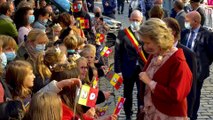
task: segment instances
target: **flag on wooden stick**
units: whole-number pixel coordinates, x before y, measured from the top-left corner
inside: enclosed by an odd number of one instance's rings
[[[123,80],[121,76],[113,71],[109,71],[106,76],[106,78],[110,81],[111,85],[113,85],[116,90],[118,90],[121,86],[123,82]]]
[[[122,108],[124,104],[125,100],[125,98],[121,97],[119,97],[118,100],[118,102],[115,109],[114,110],[113,114],[117,115],[121,112],[120,111]]]

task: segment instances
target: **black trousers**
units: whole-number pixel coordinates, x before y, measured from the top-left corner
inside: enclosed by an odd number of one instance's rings
[[[124,105],[124,109],[126,116],[131,116],[133,112],[132,111],[132,107],[133,101],[132,97],[134,84],[135,82],[137,86],[137,105],[139,110],[139,107],[141,104],[139,100],[139,93],[140,87],[139,74],[141,71],[139,66],[138,66],[131,77],[128,78],[124,78],[124,96],[126,99]]]
[[[205,81],[199,81],[198,79],[197,84],[196,97],[195,103],[193,108],[193,112],[191,120],[196,120],[198,116],[197,112],[198,112],[200,104],[201,88],[202,90],[203,82]]]
[[[117,3],[117,11],[123,13],[124,7],[124,1],[122,0],[118,0]],[[121,12],[120,10],[121,7]]]

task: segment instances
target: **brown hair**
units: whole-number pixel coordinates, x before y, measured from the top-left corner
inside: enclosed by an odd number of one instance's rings
[[[167,25],[168,27],[172,29],[173,32],[175,32],[174,37],[175,39],[180,40],[180,37],[181,29],[179,25],[179,24],[176,19],[169,17],[168,18],[164,18],[163,20]]]
[[[152,18],[157,18],[162,19],[164,17],[164,13],[163,9],[159,6],[155,5],[157,6],[153,6],[150,10],[149,13],[149,17]]]
[[[32,70],[33,70],[31,64],[25,61],[19,60],[15,61],[13,61],[9,64],[7,69],[6,72],[6,82],[10,85],[11,89],[10,91],[11,91],[13,98],[26,98],[31,92],[30,88],[24,88],[23,85],[26,75],[28,75],[29,71]]]
[[[78,78],[80,74],[80,72],[78,68],[76,67],[78,66],[67,67],[65,66],[70,66],[69,64],[66,64],[58,66],[62,69],[58,70],[59,69],[53,70],[54,72],[52,73],[51,80],[61,81],[61,80],[73,78]],[[78,85],[74,84],[68,87],[63,88],[63,90],[59,93],[63,102],[68,106],[69,106],[69,108],[73,110],[75,106],[76,101],[75,100],[76,96],[76,92],[77,86]],[[77,114],[81,119],[82,120],[83,120],[83,114],[82,109],[80,105],[78,105],[76,106]]]
[[[66,26],[72,25],[71,24],[71,17],[72,17],[69,13],[63,12],[65,13],[60,14],[58,18],[58,22],[61,23],[62,23]]]
[[[61,120],[62,118],[62,103],[60,98],[56,93],[50,92],[40,92],[35,94],[34,94],[31,100],[29,110],[26,114],[25,117],[26,120]]]
[[[7,11],[10,10],[10,5],[13,4],[12,0],[8,0],[8,1],[0,4],[0,14],[2,14],[6,15]]]
[[[0,39],[2,42],[3,43],[2,48],[3,50],[7,48],[6,47],[10,46],[11,47],[15,50],[17,50],[18,46],[17,46],[16,42],[12,37],[4,35],[0,35]]]

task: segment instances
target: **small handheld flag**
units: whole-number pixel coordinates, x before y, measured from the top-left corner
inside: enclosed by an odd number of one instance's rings
[[[105,48],[104,46],[100,53],[101,57],[102,56],[108,57],[109,55],[112,51],[111,49],[105,46]]]
[[[118,102],[115,109],[114,110],[113,114],[117,115],[121,112],[120,111],[122,108],[125,101],[125,98],[121,97],[119,97],[118,100]]]
[[[80,29],[88,29],[89,27],[89,20],[87,19],[82,18],[84,17],[78,17],[77,20],[77,27],[78,25]]]
[[[96,36],[96,42],[100,42],[103,43],[105,39],[105,35],[103,34],[97,33]]]
[[[118,90],[121,86],[123,82],[123,81],[122,77],[113,71],[109,71],[106,76],[106,78],[110,81],[111,85],[113,85],[116,90]]]
[[[93,88],[87,85],[83,85],[81,89],[79,98],[78,103],[79,104],[90,107],[95,107],[97,99],[98,93],[98,89]]]
[[[93,81],[92,84],[93,88],[97,88],[98,82],[99,80],[97,76]]]
[[[107,111],[109,107],[109,105],[113,102],[109,102],[105,103],[103,107],[99,108],[96,110],[96,114],[99,116],[101,116],[105,115],[105,114]]]

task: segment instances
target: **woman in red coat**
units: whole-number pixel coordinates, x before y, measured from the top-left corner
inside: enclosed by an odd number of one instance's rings
[[[186,62],[182,48],[181,50],[173,46],[174,38],[171,31],[167,26],[162,20],[156,18],[152,18],[145,22],[141,28],[138,33],[139,33],[140,37],[144,44],[144,50],[151,55],[150,56],[146,65],[143,72],[139,73],[140,80],[146,84],[145,90],[143,98],[144,98],[144,105],[143,110],[145,114],[144,120],[187,120],[187,100],[186,98],[190,90],[192,81],[192,74]]]

